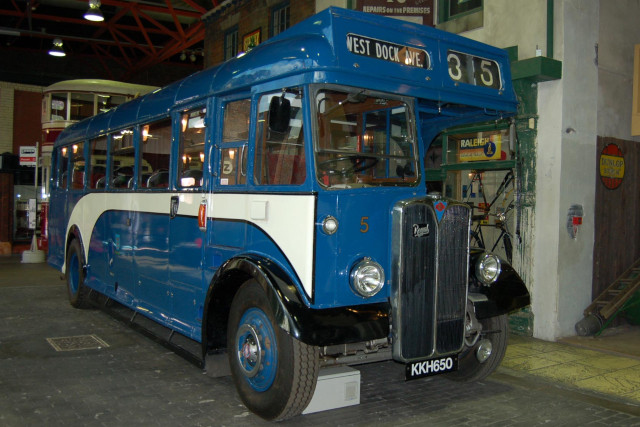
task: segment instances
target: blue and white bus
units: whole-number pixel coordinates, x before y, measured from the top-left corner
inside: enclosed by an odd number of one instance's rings
[[[240,397],[249,409],[265,419],[285,419],[299,414],[312,398],[320,366],[390,359],[406,364],[407,379],[441,372],[461,381],[483,378],[496,368],[506,351],[506,313],[529,304],[529,294],[513,268],[495,256],[469,247],[471,207],[426,191],[424,156],[432,140],[447,127],[513,116],[517,105],[505,51],[430,28],[349,10],[329,8],[238,57],[66,128],[54,144],[51,194],[49,263],[65,274],[72,306],[87,307],[93,294],[102,295],[200,344],[203,364],[210,355],[225,353]]]

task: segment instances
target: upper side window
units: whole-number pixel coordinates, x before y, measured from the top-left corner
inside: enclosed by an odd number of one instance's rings
[[[272,9],[271,20],[271,36],[275,36],[289,28],[290,16],[290,9],[289,2],[284,2],[276,6]]]
[[[128,188],[132,187],[133,181],[135,162],[135,154],[133,140],[134,133],[133,128],[126,128],[111,134],[110,153],[111,160],[107,177],[111,189]],[[97,183],[97,187],[101,187],[103,183]]]
[[[258,104],[258,116],[256,132],[256,140],[254,180],[257,185],[298,185],[304,183],[306,176],[303,125],[302,113],[303,95],[302,89],[294,88],[262,95]]]
[[[117,95],[97,94],[97,104],[98,112],[105,112],[112,108],[113,108],[127,101],[128,96],[121,95]]]
[[[87,173],[88,179],[88,188],[93,189],[104,189],[106,185],[106,181],[107,151],[107,136],[103,135],[90,141],[90,151],[89,162],[87,167],[88,171]]]
[[[67,99],[68,93],[64,92],[64,93],[50,93],[51,100],[50,107],[50,121],[62,121],[67,120]]]
[[[200,107],[198,108],[186,111],[181,116],[181,124],[178,167],[178,187],[186,188],[191,187],[200,187],[203,183],[203,166],[205,158],[205,125],[206,107]]]
[[[56,160],[57,168],[54,173],[55,173],[54,180],[54,186],[60,189],[66,189],[68,180],[68,172],[69,150],[68,146],[63,147],[58,147],[57,152],[57,158]]]
[[[81,120],[95,115],[94,110],[94,100],[95,96],[91,93],[71,93],[70,114],[70,120]]]
[[[84,142],[78,142],[71,145],[70,155],[71,157],[71,189],[84,189],[84,182],[86,163],[84,155]]]
[[[143,187],[161,189],[165,189],[169,187],[169,172],[172,137],[171,119],[169,118],[141,126],[140,136],[141,156],[140,169],[139,173],[140,179],[139,187]]]
[[[249,130],[251,103],[251,99],[241,99],[227,103],[224,107],[223,135],[222,140],[220,170],[220,185],[237,185],[246,183],[247,145]]]

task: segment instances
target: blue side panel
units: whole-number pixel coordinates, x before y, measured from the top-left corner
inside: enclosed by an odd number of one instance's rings
[[[112,279],[111,283],[108,283],[106,290],[107,295],[121,302],[126,305],[131,306],[134,302],[135,290],[135,274],[133,254],[134,243],[131,226],[132,216],[130,211],[110,211],[102,216],[106,216],[105,227],[105,237],[107,237],[108,247],[107,255],[109,259],[109,275]]]
[[[201,327],[204,302],[209,282],[203,278],[202,257],[203,258],[205,233],[200,230],[198,226],[197,218],[191,217],[178,216],[170,220],[171,245],[169,257],[171,290],[173,297],[172,319],[174,328],[193,339],[199,341],[201,340]]]
[[[389,285],[385,286],[378,295],[366,299],[356,294],[351,288],[349,282],[350,268],[358,261],[367,256],[380,264],[386,273],[387,283],[389,282],[391,270],[390,224],[393,205],[399,200],[407,198],[407,189],[377,189],[375,197],[371,197],[371,191],[363,191],[353,191],[350,195],[343,192],[321,192],[318,198],[318,219],[323,218],[328,215],[333,215],[338,219],[339,227],[337,233],[330,235],[324,234],[319,228],[316,234],[315,285],[314,307],[323,308],[381,302],[386,301],[389,296]]]
[[[109,280],[110,276],[109,264],[111,244],[110,244],[107,232],[107,214],[103,214],[98,219],[94,227],[89,244],[89,254],[87,262],[89,266],[86,279],[88,286],[103,294],[107,294],[110,289],[107,287],[113,282]]]
[[[65,233],[67,221],[66,216],[66,205],[64,199],[66,191],[62,190],[52,189],[51,197],[54,202],[50,203],[48,215],[48,255],[47,262],[56,269],[61,270],[64,263],[65,241]]]
[[[135,212],[134,230],[135,236],[134,261],[137,277],[136,297],[139,305],[147,315],[166,322],[170,320],[172,311],[172,300],[170,292],[169,279],[169,216],[165,214],[157,214],[142,212]]]

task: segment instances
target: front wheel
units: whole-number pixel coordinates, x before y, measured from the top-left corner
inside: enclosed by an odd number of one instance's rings
[[[448,374],[447,378],[458,381],[475,381],[483,379],[493,372],[498,367],[502,360],[506,351],[508,334],[507,329],[508,325],[507,314],[481,320],[482,330],[480,337],[475,341],[471,347],[466,347],[459,356],[459,362],[458,371]],[[491,349],[490,355],[484,361],[480,362],[478,354],[487,350],[489,345]]]
[[[317,349],[293,338],[277,325],[266,294],[262,287],[255,281],[251,280],[244,283],[234,298],[231,306],[227,334],[227,345],[229,362],[236,387],[243,403],[253,412],[266,420],[282,420],[296,416],[304,410],[313,396],[318,375],[319,361]]]

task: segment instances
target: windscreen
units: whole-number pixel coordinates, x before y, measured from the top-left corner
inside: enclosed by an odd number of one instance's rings
[[[320,184],[330,189],[353,188],[373,186],[387,186],[412,185],[418,182],[418,173],[413,112],[405,100],[357,89],[332,89],[319,89],[315,96],[315,101],[317,124],[317,138],[315,138],[316,174]]]

